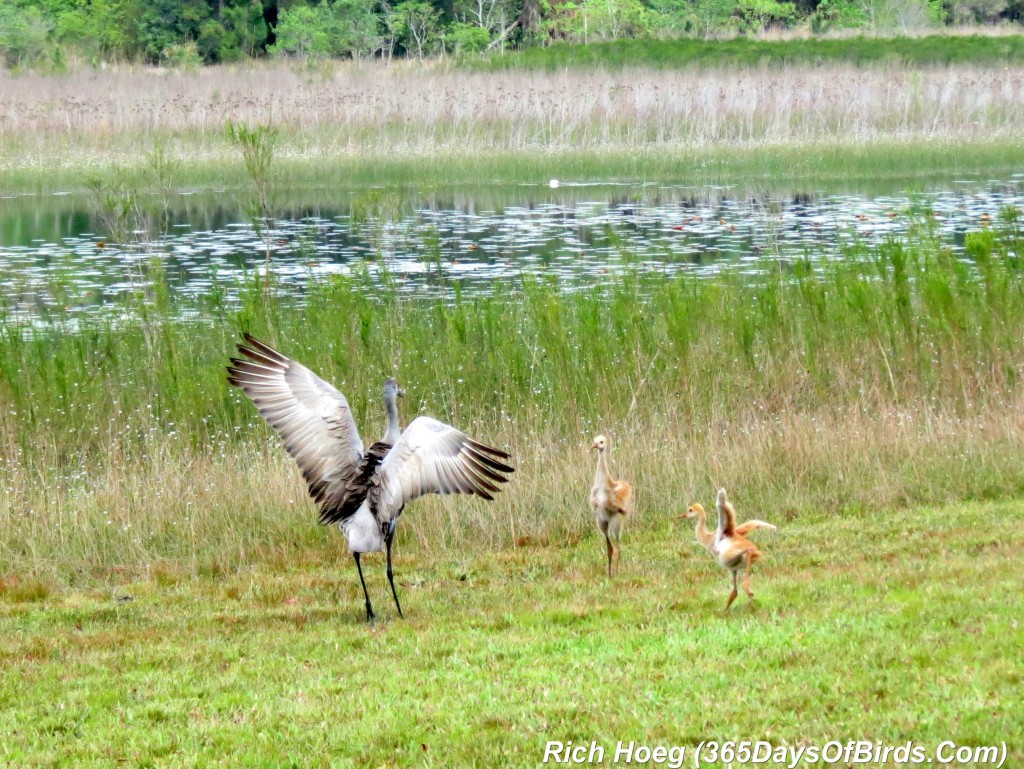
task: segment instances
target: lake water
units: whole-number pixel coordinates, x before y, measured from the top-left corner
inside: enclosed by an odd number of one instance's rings
[[[285,286],[300,296],[310,280],[366,267],[372,274],[387,266],[402,291],[445,291],[458,281],[466,292],[486,292],[496,279],[513,279],[524,273],[554,275],[568,286],[587,283],[631,264],[647,270],[712,274],[722,270],[764,271],[778,259],[805,256],[840,257],[849,243],[906,237],[910,227],[928,217],[950,247],[961,248],[965,233],[987,227],[1005,206],[1024,208],[1024,173],[1003,180],[955,182],[921,194],[748,195],[729,188],[699,189],[653,185],[562,184],[554,191],[543,185],[503,190],[500,196],[433,193],[411,199],[380,190],[338,192],[335,201],[281,208],[268,234],[271,268]],[[146,282],[143,263],[159,258],[173,291],[184,297],[201,298],[216,284],[232,301],[245,275],[264,269],[266,247],[249,222],[240,195],[172,193],[165,199],[144,201],[166,223],[132,235],[129,248],[116,247],[87,195],[0,197],[0,287],[8,310],[29,319],[43,308],[62,309],[70,316],[100,312]]]

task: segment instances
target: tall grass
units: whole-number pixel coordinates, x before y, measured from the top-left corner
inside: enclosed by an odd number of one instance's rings
[[[404,418],[430,412],[512,452],[520,472],[494,505],[431,498],[410,506],[403,530],[408,545],[482,548],[576,536],[589,525],[585,502],[592,462],[585,449],[596,430],[612,434],[614,466],[640,488],[638,525],[708,494],[715,484],[729,484],[754,509],[773,510],[778,518],[816,507],[846,515],[904,504],[1011,494],[1024,489],[1024,470],[1019,461],[1024,424],[1024,275],[1019,256],[1024,240],[1016,213],[1008,210],[997,227],[967,236],[968,259],[959,259],[938,242],[923,211],[914,238],[870,249],[854,246],[848,260],[775,262],[758,278],[726,274],[712,280],[633,271],[570,293],[546,280],[506,282],[487,297],[405,298],[389,281],[366,273],[311,284],[302,307],[254,282],[238,307],[226,307],[214,297],[200,308],[148,302],[145,319],[88,320],[77,333],[67,333],[59,313],[31,328],[0,314],[0,484],[0,572],[38,570],[70,577],[117,568],[142,569],[167,560],[196,569],[232,569],[255,558],[284,558],[316,547],[334,553],[315,524],[299,476],[251,405],[225,383],[224,367],[240,331],[248,330],[304,362],[346,392],[366,440],[383,430],[379,390],[384,377],[397,373],[409,393]]]
[[[699,71],[654,69],[479,72],[439,69],[334,68],[318,75],[271,67],[236,70],[217,68],[186,74],[136,70],[78,73],[59,78],[0,73],[0,188],[51,187],[58,179],[80,184],[83,178],[111,174],[119,165],[135,169],[157,143],[180,168],[179,186],[195,187],[198,179],[217,186],[225,166],[235,160],[235,149],[222,130],[226,120],[272,125],[281,132],[275,150],[275,169],[302,168],[316,182],[337,185],[355,165],[368,177],[383,167],[430,165],[432,173],[455,158],[466,182],[496,169],[507,179],[510,167],[524,163],[541,173],[559,155],[584,161],[581,165],[620,177],[633,173],[686,180],[723,152],[766,146],[791,149],[812,144],[841,149],[929,143],[946,149],[969,143],[1003,143],[1018,148],[1024,117],[1024,69],[973,66],[919,68],[890,64],[862,68],[846,64],[821,66],[723,67]]]

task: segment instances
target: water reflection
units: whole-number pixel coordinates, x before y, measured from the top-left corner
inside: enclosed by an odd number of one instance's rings
[[[23,199],[0,201],[0,285],[7,304],[29,315],[44,308],[62,308],[72,315],[92,312],[147,284],[146,262],[158,259],[172,290],[185,297],[201,298],[223,289],[229,302],[236,296],[242,274],[261,270],[269,247],[271,270],[299,295],[310,279],[365,268],[375,275],[386,266],[402,291],[444,290],[457,280],[465,290],[485,292],[494,281],[526,273],[552,275],[569,285],[585,283],[631,264],[647,270],[688,271],[701,275],[728,269],[759,273],[779,260],[807,254],[838,258],[847,244],[906,236],[911,227],[927,221],[954,249],[962,247],[964,233],[988,226],[1006,206],[1024,207],[1024,176],[1007,181],[961,185],[920,196],[797,195],[732,197],[732,189],[704,190],[643,186],[560,189],[563,198],[532,203],[533,190],[523,205],[480,206],[469,200],[457,207],[437,196],[410,203],[383,191],[329,205],[296,206],[282,211],[264,241],[253,231],[236,196],[176,195],[165,228],[141,234],[131,247],[120,248],[106,241],[101,220],[89,212],[86,199],[54,209]]]

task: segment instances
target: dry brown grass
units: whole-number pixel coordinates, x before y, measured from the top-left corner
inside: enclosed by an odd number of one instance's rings
[[[1024,444],[1024,398],[967,417],[924,402],[898,409],[861,402],[845,410],[764,412],[755,405],[745,412],[694,424],[687,421],[685,404],[664,400],[645,417],[600,427],[612,436],[614,473],[636,484],[638,505],[627,529],[657,527],[695,500],[709,504],[715,487],[726,484],[746,515],[784,521],[813,510],[826,515],[871,515],[914,503],[1012,495],[1024,488],[1024,470],[1019,461]],[[45,472],[12,462],[4,471],[9,515],[0,516],[2,559],[12,573],[62,581],[124,573],[185,575],[230,572],[249,563],[333,562],[347,556],[343,538],[318,526],[299,472],[276,442],[224,447],[216,452],[188,450],[178,439],[157,435],[143,453],[127,457],[112,443],[102,464],[67,473],[56,458]],[[568,436],[541,429],[507,430],[485,428],[486,439],[511,449],[518,472],[493,504],[464,498],[428,497],[409,506],[401,524],[403,549],[426,556],[431,552],[476,552],[581,539],[593,528],[586,496],[594,473],[589,430]]]
[[[1020,136],[1024,122],[1024,67],[1001,69],[970,67],[921,69],[898,66],[864,68],[842,65],[780,69],[724,69],[712,71],[534,72],[469,73],[441,67],[336,66],[316,74],[272,65],[239,69],[220,67],[189,73],[131,68],[53,76],[0,73],[0,136],[5,138],[0,168],[137,160],[156,140],[167,141],[171,152],[195,162],[232,157],[232,149],[221,135],[225,120],[271,123],[286,129],[278,157],[318,158],[373,153],[396,157],[472,151],[547,151],[727,144],[740,146],[828,141],[865,142],[884,140],[1003,138]]]

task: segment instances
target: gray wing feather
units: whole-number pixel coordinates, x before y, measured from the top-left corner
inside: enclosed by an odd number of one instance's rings
[[[407,503],[426,494],[474,494],[490,501],[499,490],[498,484],[507,482],[507,476],[515,469],[502,461],[510,457],[507,453],[480,443],[453,427],[430,417],[420,416],[412,422],[382,462],[373,483],[371,503],[380,521],[393,520]]]
[[[348,403],[343,394],[305,367],[246,334],[246,345],[238,344],[238,350],[244,358],[232,358],[227,381],[243,390],[281,439],[301,470],[315,503],[326,504],[343,493],[363,457],[363,446]]]

